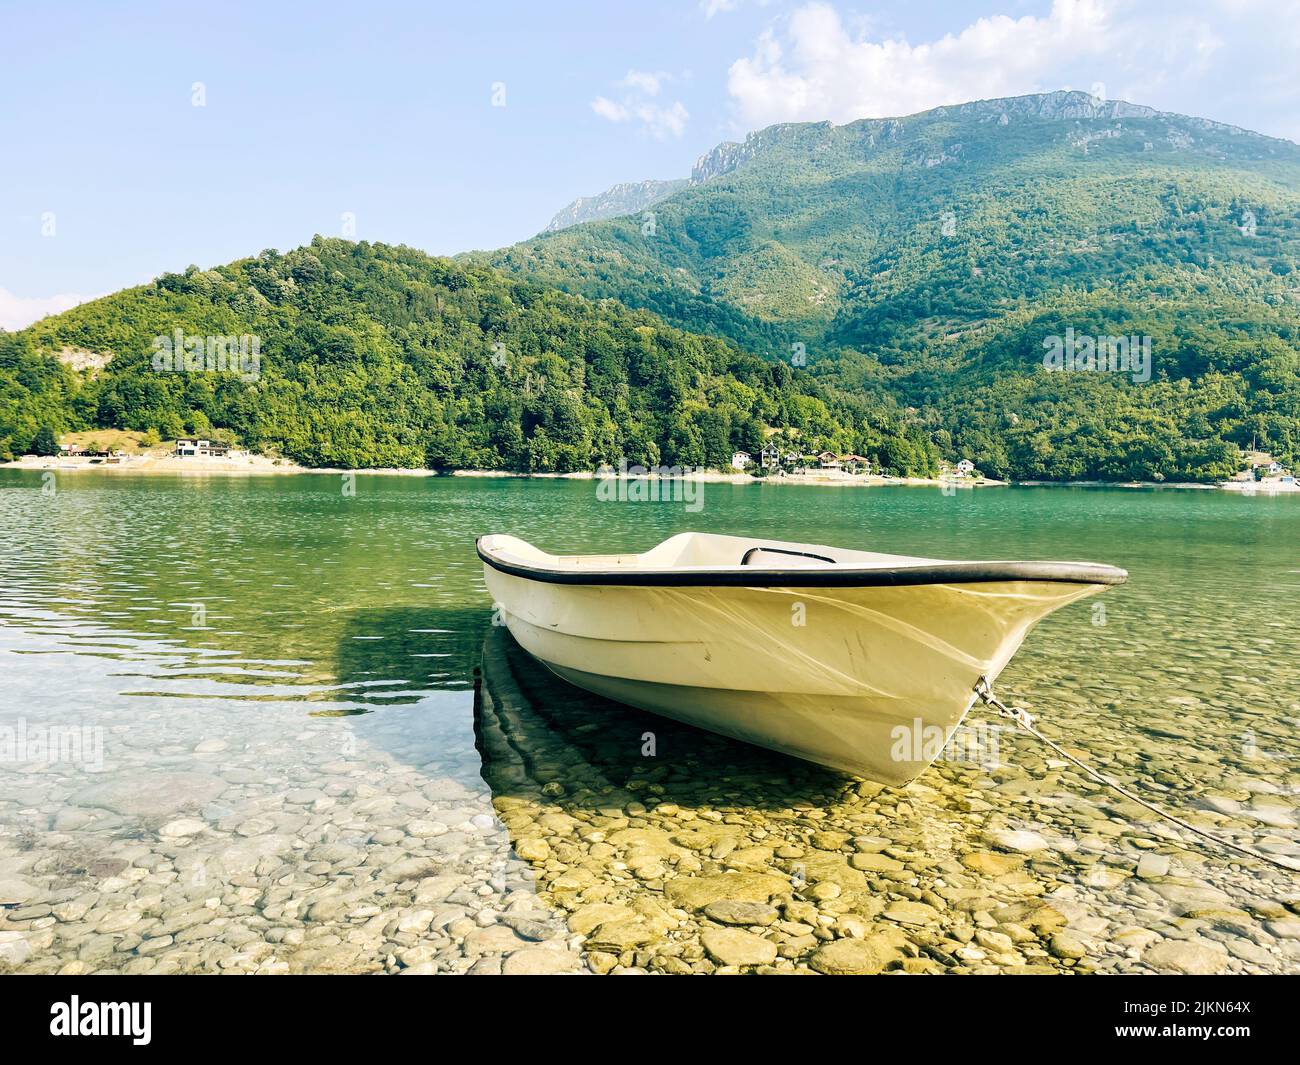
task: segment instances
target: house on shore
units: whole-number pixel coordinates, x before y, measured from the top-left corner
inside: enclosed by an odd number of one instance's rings
[[[231,450],[229,445],[221,442],[195,438],[182,438],[176,440],[174,453],[176,457],[227,457]]]
[[[734,469],[743,470],[750,466],[752,461],[752,457],[748,452],[742,451],[737,451],[732,454],[731,465]]]
[[[1272,478],[1284,478],[1293,472],[1276,460],[1269,459],[1265,461],[1252,462],[1248,468],[1237,475],[1237,479],[1243,479],[1247,481],[1262,481]]]

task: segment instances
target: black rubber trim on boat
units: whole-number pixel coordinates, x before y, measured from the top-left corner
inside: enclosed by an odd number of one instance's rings
[[[746,551],[741,560],[740,565],[747,566],[753,556],[760,553],[777,554],[798,557],[808,558],[832,564],[837,564],[835,560],[829,557],[809,552],[796,551],[785,549],[760,546],[755,546]]]
[[[968,584],[1016,581],[1067,583],[1089,585],[1115,585],[1124,583],[1129,575],[1123,569],[1102,564],[1047,562],[956,562],[884,568],[860,568],[846,567],[824,570],[805,568],[779,570],[750,567],[722,570],[560,570],[508,562],[493,557],[483,550],[480,537],[476,542],[477,555],[486,564],[503,573],[545,583],[569,585],[664,587],[881,587],[938,584]]]

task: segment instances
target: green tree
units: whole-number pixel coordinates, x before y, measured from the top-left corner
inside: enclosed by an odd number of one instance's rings
[[[37,432],[32,441],[30,449],[33,454],[44,457],[59,455],[60,449],[53,430],[47,426],[42,426]]]

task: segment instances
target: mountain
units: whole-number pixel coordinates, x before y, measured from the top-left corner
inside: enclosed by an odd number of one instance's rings
[[[163,277],[0,337],[0,458],[27,450],[41,430],[152,429],[164,437],[226,430],[247,445],[311,465],[468,467],[568,471],[608,462],[717,466],[777,433],[787,448],[856,451],[899,473],[927,473],[943,458],[970,458],[987,474],[1030,479],[1214,480],[1237,472],[1240,448],[1254,443],[1294,467],[1300,447],[1300,147],[1214,122],[1064,92],[938,108],[907,118],[773,126],[705,154],[683,186],[655,204],[653,224],[636,215],[585,222],[491,254],[439,260],[408,248],[316,238],[309,247]],[[155,359],[197,337],[229,355],[226,342],[258,343],[257,368],[173,372]],[[1124,371],[1096,372],[1096,351],[1118,350],[1123,337]],[[1087,356],[1076,372],[1057,372],[1067,349]]]
[[[650,180],[633,183],[620,183],[592,197],[579,197],[553,216],[543,232],[556,232],[587,222],[640,213],[688,185],[686,178],[666,181]]]
[[[913,417],[888,403],[868,406],[785,366],[744,353],[731,341],[682,332],[647,312],[608,301],[594,302],[479,266],[435,258],[409,248],[317,238],[308,246],[283,254],[272,251],[207,271],[193,267],[42,320],[19,334],[0,333],[0,459],[25,452],[40,433],[105,428],[155,432],[164,438],[190,434],[232,436],[249,448],[284,456],[309,466],[475,468],[550,471],[591,470],[600,463],[714,467],[727,464],[734,449],[758,450],[773,429],[792,444],[862,453],[899,472],[928,473],[939,456]]]
[[[837,388],[918,408],[943,451],[967,454],[989,472],[1029,477],[1200,479],[1232,473],[1236,446],[1260,437],[1292,462],[1300,458],[1300,308],[1300,146],[1222,124],[1072,91],[942,107],[904,118],[777,125],[715,148],[698,162],[688,185],[656,204],[653,228],[627,218],[596,221],[534,238],[486,257],[493,265],[583,294],[649,309],[684,329],[731,338],[749,350],[786,360],[804,355],[816,375]],[[1119,373],[1051,373],[1043,366],[1044,344],[1067,335],[1150,337],[1153,380],[1141,383]]]

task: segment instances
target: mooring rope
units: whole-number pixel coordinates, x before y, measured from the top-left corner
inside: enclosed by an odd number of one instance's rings
[[[1037,730],[1029,713],[1020,707],[1009,707],[993,693],[992,687],[986,677],[981,676],[974,687],[979,700],[1043,743],[1096,781],[1187,831],[1199,836],[1220,847],[1292,872],[1300,871],[1300,861],[1268,855],[1195,826],[1134,793],[1091,767]]]

